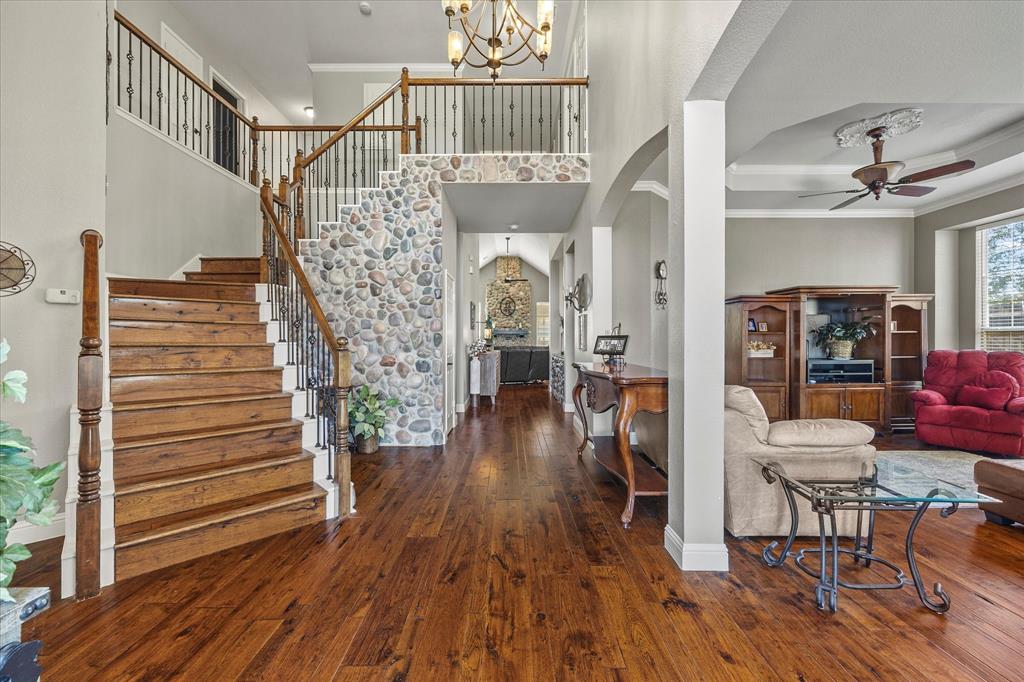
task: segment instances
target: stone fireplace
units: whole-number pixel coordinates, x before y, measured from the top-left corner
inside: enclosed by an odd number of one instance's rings
[[[532,345],[534,337],[532,326],[532,290],[530,282],[525,280],[507,282],[506,279],[518,279],[522,277],[521,259],[516,256],[497,256],[496,261],[496,279],[486,285],[487,312],[494,324],[494,345],[498,347],[521,346]]]

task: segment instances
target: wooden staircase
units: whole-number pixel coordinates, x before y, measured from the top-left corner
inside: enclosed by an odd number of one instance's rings
[[[186,281],[109,278],[110,395],[113,406],[114,474],[115,577],[116,581],[324,519],[328,492],[314,481],[314,454],[303,449],[303,436],[302,399],[284,387],[295,382],[275,360],[275,345],[269,339],[267,321],[261,321],[255,286],[263,278],[259,258],[202,258],[202,271],[186,273]]]

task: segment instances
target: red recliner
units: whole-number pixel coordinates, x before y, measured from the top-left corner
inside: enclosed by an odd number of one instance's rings
[[[954,351],[938,350],[929,353],[927,367],[924,374],[924,389],[910,394],[915,406],[917,439],[929,444],[1024,458],[1024,354],[1017,352],[989,352],[977,350]]]

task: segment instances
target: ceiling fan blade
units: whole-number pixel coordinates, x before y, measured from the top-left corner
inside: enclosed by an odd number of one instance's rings
[[[830,210],[837,210],[843,208],[852,204],[858,201],[862,198],[870,194],[870,190],[869,192],[865,192],[855,197],[849,199],[831,208]]]
[[[973,169],[976,165],[973,160],[965,160],[958,162],[945,165],[922,171],[905,176],[900,179],[897,184],[902,185],[916,183],[948,175],[962,172]]]
[[[863,191],[862,187],[857,189],[847,190],[826,192],[818,193],[807,195],[799,195],[798,198],[804,198],[820,196],[838,194],[850,194],[862,192]]]
[[[917,185],[897,185],[899,186],[886,188],[889,194],[900,195],[905,196],[918,197],[926,195],[937,189],[936,187]]]

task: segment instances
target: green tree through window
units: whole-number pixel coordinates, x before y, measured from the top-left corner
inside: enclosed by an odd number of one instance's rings
[[[977,241],[979,252],[978,286],[979,298],[979,324],[978,341],[981,348],[992,351],[1024,351],[1024,219],[1001,226],[979,231]]]

